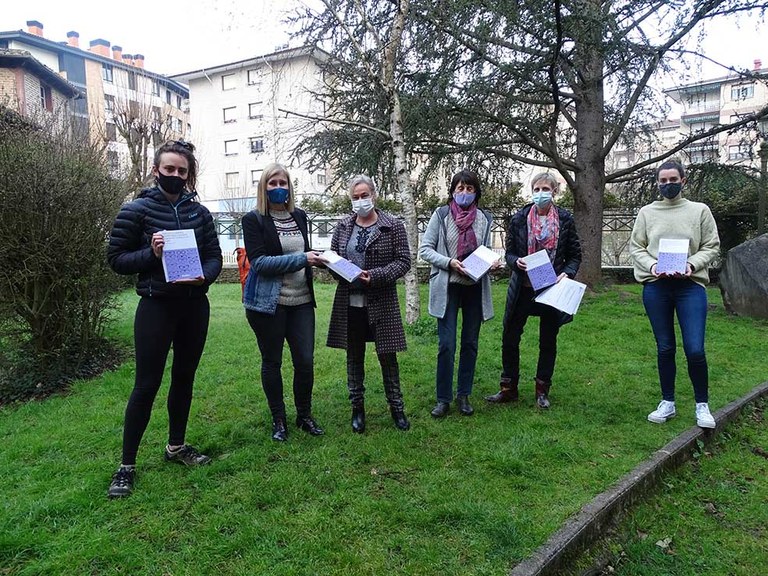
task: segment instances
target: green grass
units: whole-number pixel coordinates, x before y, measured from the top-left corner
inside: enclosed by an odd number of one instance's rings
[[[765,421],[765,409],[768,404],[764,401],[747,409],[745,417],[718,437],[712,446],[700,445],[692,460],[673,473],[665,475],[660,487],[621,521],[608,539],[595,546],[577,562],[579,575],[587,565],[601,567],[600,573],[621,576],[640,576],[651,574],[682,576],[750,576],[768,574],[768,428]]]
[[[395,430],[388,412],[375,355],[369,350],[367,388],[368,428],[363,437],[350,433],[344,352],[324,347],[334,286],[318,284],[315,415],[327,434],[317,439],[292,429],[288,444],[270,441],[270,420],[259,378],[260,360],[254,336],[245,322],[238,285],[216,285],[211,289],[212,319],[207,345],[198,374],[187,439],[214,458],[212,466],[190,470],[161,461],[167,430],[167,376],[139,453],[137,489],[129,499],[109,502],[104,494],[119,459],[123,413],[134,379],[132,361],[96,380],[76,383],[69,394],[0,410],[0,574],[371,574],[503,574],[528,555],[581,506],[694,422],[692,392],[681,358],[677,418],[661,427],[644,420],[659,399],[654,344],[636,286],[620,286],[586,298],[575,321],[562,329],[550,412],[534,409],[533,378],[538,319],[532,319],[523,340],[521,403],[513,406],[488,406],[481,397],[497,390],[500,367],[500,344],[505,285],[493,287],[497,316],[482,327],[474,396],[476,414],[469,419],[452,412],[445,420],[433,421],[436,323],[425,317],[408,333],[409,351],[400,355],[403,391],[412,429],[405,433]],[[725,315],[717,291],[711,291],[707,343],[711,375],[711,406],[716,410],[766,379],[763,344],[768,336],[767,323]],[[136,296],[125,292],[111,335],[130,344]],[[290,360],[286,352],[284,377],[290,378]]]

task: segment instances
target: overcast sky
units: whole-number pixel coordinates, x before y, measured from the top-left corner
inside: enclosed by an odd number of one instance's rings
[[[44,37],[57,41],[66,40],[66,33],[72,29],[80,33],[80,47],[87,49],[91,40],[102,38],[123,48],[125,54],[139,53],[144,55],[146,69],[168,75],[236,61],[275,51],[276,47],[289,41],[282,19],[283,13],[299,0],[194,0],[187,2],[169,2],[161,0],[132,0],[128,2],[112,2],[105,0],[4,0],[0,14],[0,30],[26,30],[26,20],[37,20],[44,24]],[[768,26],[753,19],[742,18],[738,23],[721,24],[707,35],[704,45],[708,54],[730,66],[752,69],[754,59],[761,59],[764,67],[768,67],[768,45],[765,41]],[[722,69],[707,64],[703,71],[707,77],[725,74]],[[757,29],[763,29],[762,39]]]

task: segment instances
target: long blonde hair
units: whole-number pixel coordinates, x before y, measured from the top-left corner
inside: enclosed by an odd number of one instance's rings
[[[262,214],[267,214],[269,202],[266,186],[269,180],[277,174],[281,174],[285,175],[288,182],[289,196],[286,205],[286,209],[289,213],[295,210],[294,191],[290,175],[287,169],[281,164],[274,163],[269,165],[263,170],[259,183],[257,195],[257,202],[256,206],[258,211]]]

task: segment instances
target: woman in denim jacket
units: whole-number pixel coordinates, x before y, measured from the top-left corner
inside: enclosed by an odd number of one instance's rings
[[[244,240],[250,268],[245,287],[243,300],[247,319],[256,336],[262,358],[261,379],[272,417],[272,438],[277,441],[287,441],[287,427],[281,370],[283,345],[287,340],[294,365],[293,389],[297,416],[296,426],[314,436],[322,435],[323,431],[312,417],[311,407],[314,372],[313,362],[315,325],[315,304],[311,267],[324,263],[320,253],[309,249],[308,222],[306,213],[295,207],[290,177],[284,166],[273,164],[264,169],[258,186],[257,209],[248,213],[242,220]]]

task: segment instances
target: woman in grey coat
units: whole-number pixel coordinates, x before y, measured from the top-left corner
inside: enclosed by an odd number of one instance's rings
[[[399,376],[399,368],[396,353],[407,349],[395,282],[410,269],[410,253],[404,226],[399,220],[375,207],[376,191],[373,181],[368,176],[360,175],[350,179],[349,192],[354,213],[338,223],[331,240],[331,249],[363,270],[359,278],[350,283],[340,277],[334,300],[327,341],[329,347],[346,349],[348,386],[352,412],[351,426],[354,433],[363,433],[366,425],[364,403],[364,365],[366,341],[374,341],[381,368],[385,393],[395,425],[399,430],[409,430],[410,424],[405,415]]]
[[[453,379],[458,313],[461,308],[463,317],[457,384],[457,400],[460,413],[468,416],[474,412],[469,400],[472,389],[477,355],[480,323],[493,317],[489,274],[484,275],[477,283],[468,276],[461,262],[481,244],[490,247],[492,214],[477,207],[482,193],[480,182],[474,173],[465,169],[455,175],[450,184],[448,204],[435,210],[429,222],[419,249],[419,257],[431,265],[430,279],[429,314],[437,318],[439,343],[436,379],[437,404],[430,414],[436,418],[444,417],[448,412],[453,396]],[[493,269],[503,266],[502,262],[496,262]]]

